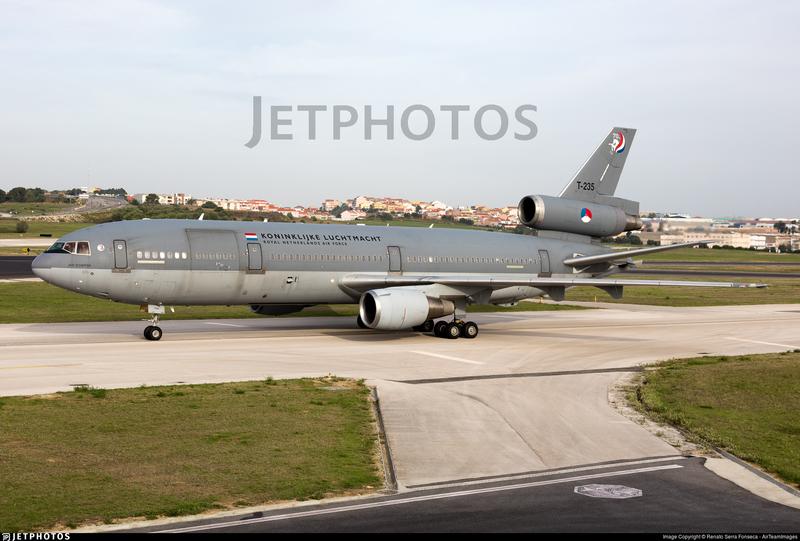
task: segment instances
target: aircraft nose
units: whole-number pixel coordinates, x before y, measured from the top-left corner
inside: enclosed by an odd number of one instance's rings
[[[42,254],[34,258],[31,264],[32,272],[37,276],[41,278],[40,274],[41,270],[45,266],[42,260]]]
[[[52,274],[52,266],[50,260],[52,255],[48,254],[41,254],[34,258],[31,264],[32,272],[41,279],[49,282]]]

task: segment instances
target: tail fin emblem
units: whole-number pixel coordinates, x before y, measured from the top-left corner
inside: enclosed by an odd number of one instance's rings
[[[608,144],[611,147],[610,154],[618,154],[622,153],[625,149],[625,138],[622,132],[615,132],[613,135],[612,142]]]

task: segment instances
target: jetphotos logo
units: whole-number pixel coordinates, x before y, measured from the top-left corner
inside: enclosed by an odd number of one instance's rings
[[[377,106],[325,105],[278,105],[262,106],[261,96],[253,96],[252,134],[245,146],[253,149],[266,136],[267,140],[325,139],[334,140],[361,138],[366,141],[377,139],[390,141],[401,138],[414,141],[426,140],[438,132],[444,132],[452,140],[458,140],[466,133],[474,134],[480,139],[488,141],[510,138],[520,141],[529,141],[536,137],[538,129],[533,117],[538,108],[531,104],[520,105],[510,110],[495,104],[472,106],[463,104],[431,106],[416,104],[403,107],[392,105]]]
[[[70,541],[70,532],[11,532],[9,533],[2,533],[2,541]]]
[[[624,134],[621,132],[614,132],[612,136],[612,140],[609,144],[611,148],[610,154],[620,154],[624,152],[626,143]]]
[[[582,208],[581,211],[581,218],[580,218],[583,223],[587,223],[591,222],[592,218],[592,213],[590,209],[588,208]]]

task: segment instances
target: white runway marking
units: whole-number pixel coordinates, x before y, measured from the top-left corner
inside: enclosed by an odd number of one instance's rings
[[[204,322],[208,325],[228,326],[233,327],[238,327],[243,328],[247,326],[243,325],[240,325],[227,323],[211,322]]]
[[[686,457],[679,455],[674,455],[660,458],[636,460],[605,464],[597,464],[559,469],[547,471],[481,479],[466,481],[437,483],[429,485],[412,485],[407,488],[420,490],[425,489],[437,489],[469,486],[491,482],[502,482],[517,481],[542,477],[575,473],[596,470],[604,468],[623,467],[627,467],[660,462],[684,460]]]
[[[463,363],[477,365],[481,365],[486,364],[481,362],[469,360],[451,356],[433,353],[421,351],[411,351],[411,353],[427,356],[450,360]]]
[[[307,517],[392,506],[421,502],[516,490],[541,486],[570,483],[592,479],[608,477],[615,477],[643,473],[684,468],[677,464],[609,472],[511,485],[468,490],[446,493],[396,499],[392,500],[344,506],[328,509],[322,509],[250,519],[232,521],[159,531],[159,533],[177,533],[210,530],[229,527]]]
[[[745,339],[733,337],[726,337],[726,339],[731,340],[751,343],[764,345],[768,345],[780,347],[784,347],[792,349],[800,349],[800,346],[784,344],[768,342],[755,340]]]

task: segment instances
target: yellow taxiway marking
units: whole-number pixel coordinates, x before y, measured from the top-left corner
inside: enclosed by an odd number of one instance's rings
[[[43,365],[39,364],[35,365],[24,365],[8,366],[0,367],[0,370],[20,369],[37,368],[45,368],[66,367],[79,366],[83,363],[70,363],[68,364],[55,364]]]
[[[421,351],[410,351],[415,354],[433,357],[465,363],[470,364],[478,365],[482,365],[485,363],[460,358],[446,355]]]

